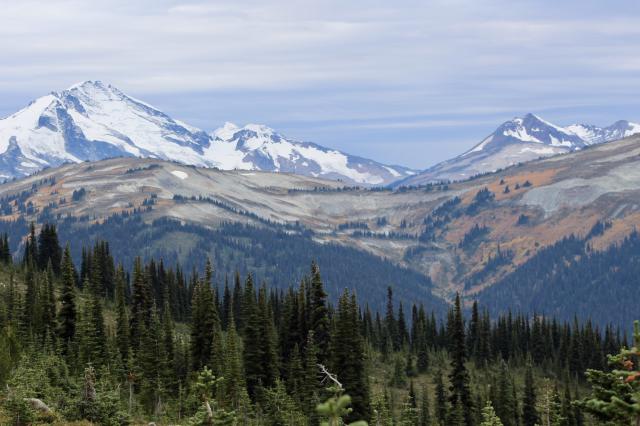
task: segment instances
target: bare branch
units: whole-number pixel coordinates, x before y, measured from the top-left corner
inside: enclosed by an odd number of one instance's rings
[[[324,384],[327,380],[329,380],[336,384],[339,390],[342,392],[343,388],[342,384],[338,381],[337,376],[336,376],[330,372],[329,372],[325,366],[321,364],[317,364],[321,372],[324,376],[324,377],[321,382],[322,383]]]

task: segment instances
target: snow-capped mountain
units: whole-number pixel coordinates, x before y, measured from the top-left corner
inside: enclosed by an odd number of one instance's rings
[[[566,129],[577,135],[588,144],[594,144],[607,142],[624,138],[635,134],[640,133],[640,124],[632,123],[625,120],[620,120],[607,127],[601,127],[585,124],[576,124],[568,126]]]
[[[626,121],[619,121],[610,126],[604,128],[592,125],[578,124],[562,127],[553,124],[533,114],[528,114],[522,118],[518,117],[504,123],[494,132],[468,151],[454,158],[440,163],[416,175],[395,183],[395,185],[418,185],[430,182],[463,180],[479,174],[490,172],[516,164],[582,149],[590,145],[617,140],[640,132],[640,125]]]
[[[126,94],[114,87],[98,81],[86,81],[61,92],[55,92],[37,99],[15,114],[0,120],[0,178],[22,177],[46,167],[54,167],[67,162],[92,161],[111,157],[130,156],[171,160],[195,166],[285,172],[342,180],[347,184],[384,185],[414,174],[410,169],[396,166],[389,166],[310,143],[290,140],[263,125],[248,125],[241,128],[230,123],[210,134],[172,118],[155,108]]]
[[[215,159],[217,168],[226,169],[251,169],[284,172],[346,181],[351,183],[377,185],[383,185],[416,174],[412,170],[404,167],[383,165],[372,160],[350,155],[309,142],[304,142],[288,139],[264,125],[250,124],[241,128],[231,123],[226,123],[223,127],[212,133],[211,158]]]

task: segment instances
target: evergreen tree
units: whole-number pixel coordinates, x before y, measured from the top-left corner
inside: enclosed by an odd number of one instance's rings
[[[493,403],[497,415],[505,426],[517,426],[517,404],[514,395],[511,379],[506,362],[503,360],[500,364],[500,368],[497,383],[497,393]]]
[[[330,324],[326,299],[327,295],[324,289],[320,274],[319,267],[314,261],[311,266],[311,282],[309,308],[310,329],[314,331],[314,340],[318,348],[318,352],[317,356],[320,363],[325,363],[328,359],[329,355],[330,333]]]
[[[504,426],[500,419],[496,414],[492,406],[490,401],[488,401],[486,406],[482,409],[482,421],[480,426]]]
[[[53,338],[56,329],[55,325],[57,312],[56,311],[55,282],[53,268],[50,261],[48,263],[45,275],[45,290],[43,300],[43,313],[42,322],[48,334]]]
[[[419,426],[431,426],[431,422],[430,407],[429,398],[426,386],[424,386],[422,390],[422,401],[420,411]]]
[[[225,342],[224,379],[225,399],[228,405],[235,410],[239,409],[242,402],[245,398],[246,390],[246,385],[243,372],[242,359],[242,354],[240,348],[240,339],[236,331],[233,315],[229,315],[229,324]]]
[[[446,390],[443,380],[442,372],[438,372],[435,377],[436,393],[436,411],[435,411],[437,423],[440,426],[447,426],[447,420],[448,408]]]
[[[131,298],[130,330],[129,334],[131,348],[135,353],[139,347],[143,329],[148,328],[150,321],[150,313],[152,304],[151,293],[148,280],[140,258],[139,257],[134,260],[133,277],[133,286]]]
[[[528,364],[526,369],[524,386],[523,405],[523,426],[535,426],[539,421],[539,417],[537,411],[537,404],[535,386],[531,364]]]
[[[123,363],[126,363],[129,355],[129,321],[126,303],[126,279],[123,267],[121,264],[118,268],[116,275],[116,342],[119,353]]]
[[[301,388],[301,396],[300,398],[303,409],[309,418],[313,418],[313,414],[315,413],[315,407],[319,401],[318,400],[318,393],[320,383],[318,377],[318,372],[317,347],[313,336],[313,332],[311,329],[308,333],[305,346],[304,361],[304,379]]]
[[[456,404],[463,409],[464,417],[464,423],[468,426],[473,426],[473,402],[469,386],[469,375],[465,364],[467,358],[464,325],[462,314],[459,293],[456,296],[453,314],[449,328],[449,337],[451,344],[451,365],[452,369],[449,375],[451,384],[449,397],[453,411]]]
[[[592,395],[578,402],[577,405],[586,412],[592,415],[601,422],[609,422],[613,424],[640,424],[640,370],[637,360],[640,355],[640,321],[634,321],[634,345],[630,348],[623,347],[617,354],[609,356],[610,371],[604,371],[591,369],[587,370],[586,377],[592,388]]]
[[[339,377],[346,392],[351,396],[353,404],[353,410],[348,419],[370,420],[371,416],[369,391],[364,354],[364,344],[359,327],[358,313],[355,295],[351,296],[349,292],[345,290],[339,300],[336,316],[336,326],[332,341],[332,367]]]
[[[76,307],[75,288],[75,273],[73,263],[71,257],[69,244],[67,245],[64,252],[61,267],[61,281],[60,310],[58,314],[58,321],[59,325],[58,334],[63,346],[66,355],[67,353],[66,348],[69,342],[73,341],[75,336],[77,315]]]

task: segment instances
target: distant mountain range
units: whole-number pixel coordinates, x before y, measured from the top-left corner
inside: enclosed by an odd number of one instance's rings
[[[384,310],[387,285],[393,285],[394,295],[403,301],[424,300],[429,307],[442,306],[433,295],[450,299],[458,291],[495,309],[548,314],[572,320],[574,313],[600,323],[630,324],[637,314],[636,300],[640,297],[640,286],[635,285],[640,263],[640,135],[510,168],[470,180],[425,188],[344,190],[341,182],[292,174],[251,171],[228,171],[194,167],[156,159],[120,158],[84,164],[68,164],[0,185],[0,233],[8,232],[14,253],[20,253],[30,224],[56,223],[63,241],[80,241],[89,247],[97,240],[108,240],[115,259],[131,259],[139,255],[163,258],[167,265],[178,263],[188,271],[209,256],[215,261],[220,280],[237,269],[285,288],[298,282],[311,260],[319,260],[328,291],[335,296],[348,286],[354,286],[362,300]]]
[[[457,181],[467,179],[476,175],[495,171],[515,164],[583,149],[591,145],[609,142],[640,133],[640,124],[622,120],[606,127],[583,124],[576,124],[565,127],[555,125],[533,114],[528,114],[521,118],[515,118],[504,123],[494,132],[468,151],[457,157],[440,163],[416,175],[396,183],[395,185],[418,185],[440,181]]]
[[[493,133],[466,153],[438,164],[420,173],[407,167],[387,165],[308,142],[290,139],[263,125],[251,124],[241,127],[229,123],[209,133],[172,118],[161,111],[124,93],[115,87],[98,81],[86,81],[61,92],[53,92],[37,99],[16,113],[0,120],[0,178],[7,179],[26,176],[44,168],[69,163],[99,160],[114,157],[137,157],[176,161],[183,164],[227,170],[239,169],[289,173],[342,181],[347,185],[379,186],[419,185],[436,181],[456,181],[536,159],[583,149],[591,145],[620,139],[640,132],[640,124],[620,120],[607,128],[583,124],[560,127],[531,114],[505,122]]]
[[[210,134],[172,118],[155,108],[124,93],[115,87],[98,81],[85,81],[59,93],[55,92],[37,99],[23,109],[0,121],[0,177],[9,178],[25,176],[46,167],[54,167],[69,162],[93,161],[113,157],[135,157],[171,160],[190,165],[219,168],[287,172],[342,181],[351,185],[385,185],[416,173],[409,168],[386,165],[307,142],[302,142],[289,139],[265,126],[251,124],[241,128],[230,123]]]

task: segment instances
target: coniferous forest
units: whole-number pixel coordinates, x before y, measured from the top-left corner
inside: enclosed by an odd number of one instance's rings
[[[0,237],[0,424],[22,425],[37,424],[117,425],[136,424],[233,425],[494,425],[527,426],[540,425],[637,424],[640,418],[638,368],[640,329],[637,325],[631,343],[624,330],[575,319],[568,321],[532,314],[509,312],[494,315],[481,305],[462,306],[459,296],[444,316],[433,306],[396,302],[393,287],[387,288],[386,309],[375,309],[359,302],[357,293],[346,287],[337,298],[328,298],[319,264],[312,262],[304,279],[287,288],[257,283],[251,272],[219,275],[205,258],[200,268],[186,269],[157,260],[132,259],[130,264],[115,263],[106,240],[81,249],[81,262],[73,262],[72,247],[60,247],[56,226],[46,224],[38,233],[33,226],[19,259],[11,256],[9,236]]]

